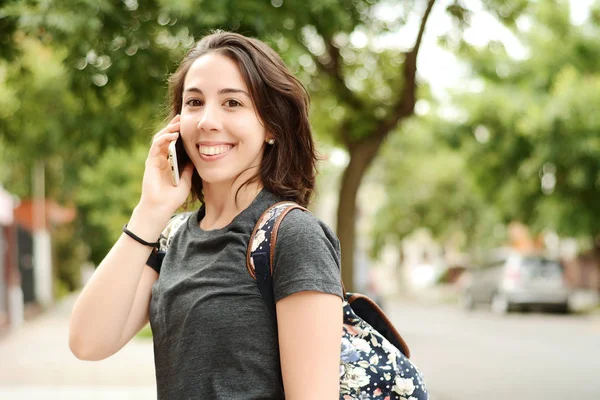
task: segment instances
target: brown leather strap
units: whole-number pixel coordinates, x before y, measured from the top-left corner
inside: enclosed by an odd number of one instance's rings
[[[299,209],[304,211],[308,211],[307,209],[299,205],[293,205],[286,209],[278,216],[271,233],[270,262],[270,270],[272,275],[273,269],[275,252],[278,230],[280,225],[287,214],[291,211],[295,209]]]

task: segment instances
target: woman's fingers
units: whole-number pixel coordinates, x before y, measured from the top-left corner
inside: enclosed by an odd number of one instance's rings
[[[172,141],[177,139],[179,135],[179,131],[174,131],[176,132],[172,132],[166,133],[155,139],[153,145],[158,146],[163,146],[166,142],[167,144]]]
[[[167,149],[170,143],[176,140],[179,136],[180,122],[180,116],[178,115],[172,119],[168,125],[156,134],[152,139],[148,157],[146,161],[147,165],[151,165],[161,170],[168,167],[167,156]]]
[[[186,198],[179,199],[184,195],[188,196],[191,185],[191,179],[192,171],[187,171],[183,174],[185,183],[179,188],[173,188],[171,180],[171,171],[167,156],[169,143],[170,144],[177,140],[180,134],[180,117],[177,116],[171,120],[169,124],[153,136],[148,155],[145,164],[145,168],[142,186],[142,197],[151,204],[154,204],[160,207],[174,203],[178,203],[174,209],[180,206]],[[169,195],[165,197],[165,190]]]
[[[164,130],[165,130],[168,132],[174,132],[179,130],[180,125],[180,121],[179,116],[176,116],[167,126]]]
[[[172,132],[162,132],[156,135],[151,146],[150,155],[152,156],[156,156],[160,154],[165,152],[165,149],[172,141],[177,139],[180,131],[176,130]]]
[[[163,136],[152,144],[149,154],[150,157],[158,157],[156,156],[166,157],[167,151],[168,146],[172,141],[177,140],[178,133],[174,133]]]

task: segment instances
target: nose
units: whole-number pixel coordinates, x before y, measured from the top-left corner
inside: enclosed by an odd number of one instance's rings
[[[221,128],[221,124],[219,110],[218,106],[210,105],[207,103],[203,108],[202,112],[199,116],[199,119],[197,125],[198,130],[207,131],[205,132],[215,131],[219,131]]]

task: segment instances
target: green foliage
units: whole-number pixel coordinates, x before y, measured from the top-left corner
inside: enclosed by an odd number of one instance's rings
[[[75,201],[79,217],[75,232],[88,243],[92,260],[97,264],[117,238],[139,196],[140,184],[149,138],[158,128],[165,113],[166,78],[196,39],[218,27],[263,39],[275,48],[312,93],[311,121],[320,141],[329,144],[360,146],[375,134],[382,121],[397,112],[405,84],[403,70],[406,49],[381,49],[376,41],[403,26],[410,16],[421,13],[424,2],[404,1],[399,3],[370,0],[201,1],[127,0],[122,2],[82,0],[8,1],[0,5],[0,182],[13,192],[28,197],[30,170],[35,161],[45,162],[48,196],[62,202]],[[501,44],[493,43],[485,49],[476,49],[461,41],[458,51],[487,86],[483,93],[457,95],[457,106],[466,111],[467,123],[455,124],[427,120],[410,122],[401,132],[407,139],[394,138],[386,147],[400,150],[407,156],[397,159],[394,150],[386,150],[386,159],[375,171],[386,171],[385,185],[399,188],[387,210],[395,217],[383,220],[379,243],[388,231],[400,238],[414,224],[428,224],[440,238],[462,229],[470,240],[479,241],[498,218],[488,205],[497,206],[504,221],[515,217],[547,222],[551,212],[557,227],[567,220],[581,232],[594,230],[593,190],[597,189],[597,122],[591,110],[598,104],[598,23],[579,29],[568,24],[568,12],[562,2],[532,2],[524,0],[483,0],[484,6],[508,25],[527,44],[532,58],[512,61]],[[551,197],[540,192],[539,170],[555,167],[557,183]],[[467,25],[471,12],[456,1],[446,10],[462,28]],[[536,29],[520,33],[514,21],[523,13],[532,19]],[[589,211],[569,220],[566,203]],[[472,138],[479,126],[486,132],[490,139],[484,144]],[[416,133],[435,129],[437,134],[409,134],[413,128]],[[350,38],[362,35],[364,44]],[[427,88],[421,86],[419,96],[425,96]],[[424,189],[413,189],[425,182]]]
[[[34,162],[43,161],[46,167],[46,187],[48,196],[62,202],[74,201],[78,210],[78,232],[89,244],[91,257],[97,264],[109,249],[139,196],[139,184],[147,144],[141,145],[157,128],[164,113],[166,78],[195,39],[216,28],[231,30],[258,37],[273,45],[313,93],[313,124],[322,141],[339,141],[340,123],[352,121],[353,137],[365,137],[374,127],[372,114],[383,115],[375,106],[379,103],[385,105],[397,78],[388,79],[403,60],[399,52],[383,53],[353,48],[347,38],[358,27],[365,31],[383,32],[394,29],[404,20],[413,2],[407,2],[397,22],[382,22],[373,13],[378,1],[285,1],[279,5],[261,1],[173,2],[146,0],[117,2],[82,0],[14,1],[0,4],[0,22],[11,29],[2,30],[2,43],[11,43],[19,57],[4,60],[0,65],[0,149],[3,154],[1,180],[11,191],[23,197],[29,196],[31,169]],[[340,80],[323,71],[328,64],[326,49],[333,42],[341,55]],[[363,109],[348,108],[354,97],[364,97],[369,106]]]
[[[56,297],[59,298],[78,289],[81,281],[81,265],[86,261],[88,256],[87,244],[84,238],[78,234],[78,223],[71,223],[52,228],[52,238],[53,260],[56,288]]]
[[[513,26],[518,17],[526,13],[532,2],[529,0],[482,0],[485,9],[495,15],[500,21],[509,26]]]
[[[451,240],[456,231],[461,234],[468,249],[497,245],[504,237],[497,227],[514,220],[522,221],[538,232],[551,228],[564,236],[590,238],[600,234],[600,117],[597,111],[600,106],[599,24],[593,20],[580,27],[570,24],[568,2],[491,1],[484,1],[485,6],[505,22],[526,47],[529,55],[524,59],[512,59],[501,42],[492,42],[480,49],[461,39],[457,54],[471,68],[472,76],[484,85],[477,91],[456,90],[449,105],[462,116],[455,120],[441,118],[433,106],[428,117],[414,118],[403,126],[401,132],[391,137],[372,175],[380,177],[389,197],[388,202],[378,214],[373,250],[375,254],[387,242],[396,243],[419,227],[427,227],[441,241]],[[515,15],[522,15],[531,21],[531,29],[520,31],[514,23]],[[451,38],[446,36],[442,42],[450,46]]]
[[[518,33],[531,55],[525,60],[513,60],[503,51],[495,51],[496,44],[480,50],[463,44],[462,56],[485,83],[481,93],[463,93],[457,97],[457,104],[468,117],[467,122],[457,127],[455,132],[470,162],[478,167],[473,173],[487,200],[500,211],[505,221],[516,219],[529,224],[538,231],[548,228],[557,230],[559,234],[580,237],[592,237],[600,233],[600,204],[597,200],[600,187],[600,118],[597,112],[600,102],[600,66],[597,62],[600,46],[598,41],[599,27],[591,22],[578,27],[569,23],[568,5],[564,2],[537,2],[530,11],[533,27],[528,31]],[[501,70],[493,70],[493,65],[503,66]]]
[[[135,337],[143,340],[152,339],[153,336],[150,324],[145,325]]]
[[[17,49],[14,43],[14,34],[17,29],[18,23],[18,18],[16,15],[12,15],[2,11],[8,7],[13,6],[18,3],[18,0],[5,0],[0,3],[0,59],[11,60],[17,55]]]
[[[80,174],[81,178],[80,185],[76,198],[83,221],[82,232],[90,249],[90,259],[97,265],[104,257],[108,250],[121,234],[123,225],[128,221],[132,211],[139,200],[141,195],[141,184],[144,168],[144,163],[148,153],[149,143],[134,146],[132,149],[108,149],[96,165],[83,167]]]
[[[374,258],[386,243],[399,243],[404,238],[420,227],[427,227],[436,239],[443,243],[451,242],[464,249],[495,244],[501,239],[493,232],[499,218],[491,207],[487,206],[471,173],[472,166],[468,163],[460,149],[454,149],[447,145],[444,139],[445,131],[449,130],[448,122],[430,117],[415,117],[405,123],[401,132],[392,135],[383,150],[382,156],[373,168],[372,175],[381,177],[380,182],[386,189],[387,197],[386,202],[377,214],[373,235],[374,239],[372,253]]]
[[[63,144],[69,142],[70,122],[69,111],[76,107],[76,100],[72,94],[68,92],[65,69],[61,65],[61,57],[35,40],[24,39],[21,44],[23,54],[18,61],[7,66],[4,85],[6,90],[0,99],[0,106],[2,110],[1,127],[4,138],[8,145],[19,143],[14,149],[21,150],[18,157],[26,164],[30,164],[41,157],[45,158],[49,155],[60,153]]]

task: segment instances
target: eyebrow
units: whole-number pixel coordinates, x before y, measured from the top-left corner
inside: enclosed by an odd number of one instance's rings
[[[241,89],[233,88],[223,88],[218,91],[219,96],[220,95],[225,94],[232,94],[241,93],[245,95],[249,98],[251,98],[251,96],[245,91]],[[196,87],[191,87],[184,90],[184,94],[186,92],[195,92],[201,94],[203,94],[202,90]]]

